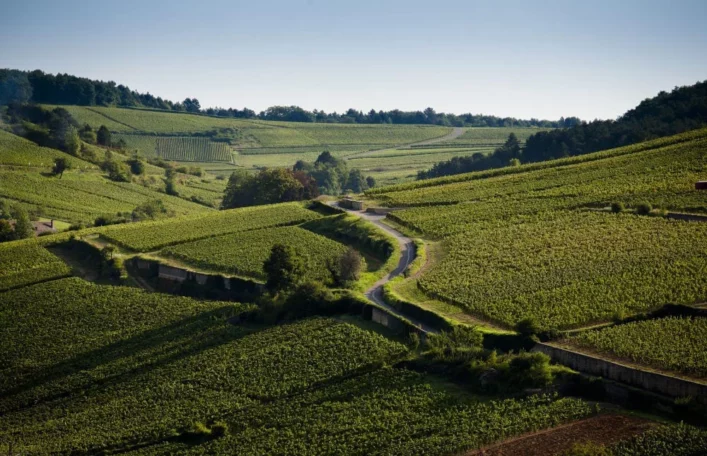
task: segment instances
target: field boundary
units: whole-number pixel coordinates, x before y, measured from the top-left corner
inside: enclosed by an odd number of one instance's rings
[[[535,346],[532,351],[542,352],[549,356],[555,361],[578,371],[588,374],[597,376],[675,398],[691,397],[700,402],[707,405],[707,384],[697,382],[660,373],[629,366],[547,343],[539,342]]]
[[[134,131],[141,131],[136,128],[130,125],[109,116],[108,115],[94,109],[90,107],[85,107],[85,109],[96,114],[101,116],[111,121],[132,129]]]

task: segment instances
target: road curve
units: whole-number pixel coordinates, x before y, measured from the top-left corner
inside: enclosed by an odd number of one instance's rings
[[[338,206],[338,202],[329,202],[331,206],[336,207],[370,222],[391,235],[398,241],[401,251],[401,257],[395,269],[379,280],[364,292],[365,297],[390,313],[408,320],[424,332],[429,333],[437,333],[435,329],[410,316],[403,313],[386,303],[383,298],[383,287],[394,278],[402,274],[415,259],[415,248],[413,240],[407,237],[398,231],[381,221],[387,216],[347,209]]]

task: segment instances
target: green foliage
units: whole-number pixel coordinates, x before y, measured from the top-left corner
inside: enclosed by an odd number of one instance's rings
[[[304,276],[305,272],[305,263],[302,257],[290,246],[282,244],[273,244],[270,254],[263,264],[263,271],[266,277],[266,288],[272,293],[289,290],[298,285]]]
[[[308,394],[333,398],[336,391],[347,409],[348,425],[357,410],[374,420],[381,416],[376,408],[366,412],[366,405],[350,400],[363,394],[370,396],[366,403],[374,404],[378,394],[374,385],[386,385],[386,378],[399,387],[410,381],[418,385],[418,399],[400,411],[419,414],[413,404],[445,397],[448,393],[416,374],[382,372],[365,383],[342,380],[375,371],[382,363],[399,358],[406,352],[405,347],[376,334],[335,320],[317,318],[254,332],[228,323],[226,319],[249,307],[148,293],[133,288],[98,286],[73,278],[35,286],[2,296],[4,302],[13,303],[5,310],[8,318],[0,321],[0,331],[7,342],[0,359],[15,375],[2,377],[0,407],[3,414],[0,432],[3,441],[14,441],[19,452],[32,447],[42,452],[95,451],[133,448],[134,442],[182,445],[173,430],[190,428],[194,422],[203,422],[213,438],[227,426],[229,430],[207,444],[240,445],[239,454],[252,453],[249,446],[278,444],[263,434],[268,432],[256,423],[279,427],[276,417],[268,417],[273,405],[284,412],[278,416],[298,419],[293,428],[319,433],[320,421],[297,418],[326,412],[307,400]],[[553,408],[564,417],[583,414],[583,404],[548,400],[526,405],[544,413]],[[349,444],[338,443],[335,448],[345,449]],[[329,410],[330,421],[339,414]],[[60,430],[55,424],[58,418],[62,423]],[[281,433],[270,433],[273,439]]]
[[[293,292],[287,297],[281,310],[278,320],[289,319],[297,319],[317,315],[331,315],[341,310],[335,304],[335,300],[331,292],[320,283],[310,281],[303,283],[295,288]]]
[[[166,160],[201,162],[226,162],[230,163],[232,160],[231,152],[227,144],[222,142],[212,142],[209,138],[187,137],[157,137],[155,143],[155,152],[157,156]]]
[[[472,223],[461,227],[461,232],[447,238],[448,255],[420,278],[419,287],[428,294],[452,301],[471,311],[511,327],[526,318],[534,318],[541,330],[570,328],[594,322],[609,321],[618,313],[629,315],[657,308],[667,303],[690,304],[702,300],[707,294],[707,276],[701,272],[707,267],[707,257],[695,254],[695,245],[706,245],[707,230],[703,224],[598,212],[557,212],[524,218],[522,223],[504,220]],[[446,208],[425,211],[436,226],[448,219],[452,225],[455,219],[464,224],[466,215]]]
[[[331,269],[335,282],[343,285],[354,282],[360,279],[361,273],[365,266],[365,260],[354,248],[349,248],[338,257],[336,262]]]
[[[140,175],[144,174],[145,170],[145,165],[143,161],[136,157],[135,157],[128,161],[127,160],[127,164],[128,164],[130,168],[130,172],[134,175]]]
[[[658,319],[637,321],[592,331],[585,331],[568,340],[571,345],[656,368],[707,379],[707,366],[704,357],[707,352],[707,318],[695,317],[668,317]]]
[[[651,212],[653,208],[651,204],[647,202],[641,202],[643,203],[639,203],[636,207],[636,212],[640,215],[649,215]]]
[[[92,222],[101,215],[113,215],[119,212],[130,212],[138,205],[150,200],[161,198],[169,209],[179,215],[212,212],[204,206],[160,193],[152,189],[130,183],[108,181],[97,173],[68,173],[60,180],[47,178],[38,173],[9,171],[0,170],[0,197],[20,201],[29,209],[38,209],[42,216],[72,222]],[[79,161],[73,158],[73,162]]]
[[[475,327],[455,326],[449,331],[442,331],[437,334],[429,334],[426,342],[429,355],[438,360],[457,360],[461,359],[466,360],[472,359],[478,356],[482,349],[483,335]]]
[[[628,315],[656,308],[668,302],[686,304],[702,301],[707,293],[707,282],[700,272],[705,266],[704,259],[693,250],[707,234],[703,225],[581,210],[586,207],[602,208],[619,199],[632,205],[645,200],[673,210],[707,211],[700,193],[694,190],[694,182],[699,179],[704,160],[702,147],[707,129],[673,137],[551,164],[546,162],[542,167],[523,166],[517,171],[467,175],[465,180],[440,179],[435,186],[416,185],[398,187],[375,195],[391,206],[415,206],[388,216],[407,227],[444,240],[448,254],[422,277],[418,285],[429,295],[448,301],[510,327],[525,318],[534,317],[542,329],[569,328],[612,319],[614,315]]]
[[[324,151],[319,155],[314,163],[308,163],[302,160],[298,161],[293,168],[296,172],[303,173],[315,181],[321,194],[338,195],[344,192],[349,191],[360,193],[368,189],[368,182],[362,173],[359,169],[348,169],[347,161],[336,157],[328,151]]]
[[[59,178],[63,177],[63,173],[67,170],[71,168],[71,163],[68,159],[63,157],[59,157],[54,160],[54,165],[52,171],[54,175],[59,175]]]
[[[144,252],[155,250],[168,246],[231,233],[243,232],[256,229],[287,225],[292,225],[319,218],[319,214],[306,209],[299,203],[286,203],[277,205],[262,206],[217,212],[211,212],[195,216],[137,224],[123,225],[108,228],[101,232],[102,236],[114,243],[132,250]]]
[[[66,154],[58,150],[45,147],[41,147],[30,141],[21,137],[0,129],[0,165],[8,165],[26,167],[49,167],[53,165],[55,159],[62,158],[67,158]],[[83,161],[76,160],[77,166],[85,169],[90,168],[94,168],[91,164]]]
[[[32,240],[9,243],[0,245],[0,291],[24,286],[30,284],[56,278],[64,277],[70,274],[70,269],[65,263]]]
[[[130,169],[123,163],[112,159],[107,156],[106,160],[101,164],[101,169],[107,173],[109,179],[113,181],[120,182],[130,182]]]
[[[150,110],[124,109],[120,108],[65,106],[80,123],[88,123],[95,128],[102,124],[108,125],[111,131],[133,133],[137,130],[142,133],[181,135],[207,132],[222,129],[234,129],[238,131],[237,140],[242,142],[248,147],[318,146],[359,144],[366,145],[392,145],[412,143],[442,136],[448,132],[450,128],[438,126],[404,125],[354,125],[322,123],[278,122],[214,117],[180,114]]]
[[[14,228],[7,219],[0,218],[0,242],[4,242],[8,241],[13,240]]]
[[[78,131],[74,126],[70,126],[65,134],[63,141],[63,149],[69,154],[73,156],[78,156],[81,146],[81,141],[79,136]]]
[[[390,195],[396,206],[425,203],[459,201],[467,200],[469,195],[460,194],[458,199],[455,193],[477,185],[472,182],[493,177],[477,190],[492,190],[491,185],[499,186],[512,194],[547,189],[553,184],[562,184],[565,190],[562,194],[566,198],[578,196],[572,190],[591,191],[593,195],[605,193],[622,197],[631,194],[630,190],[641,190],[633,202],[642,200],[654,186],[661,183],[673,189],[678,190],[688,184],[690,177],[699,178],[700,161],[699,144],[707,134],[706,128],[633,145],[590,154],[524,165],[438,178],[379,188],[366,193],[373,195]],[[510,176],[519,174],[539,180],[532,185],[526,178],[514,182]],[[436,193],[443,189],[456,191],[447,193],[447,198],[443,199]],[[555,172],[555,168],[565,167],[559,175]],[[447,184],[460,184],[453,187],[441,187]],[[596,185],[608,181],[614,185]],[[412,190],[430,189],[423,192],[412,192]],[[598,182],[588,180],[599,177]],[[607,198],[607,204],[613,200]]]
[[[90,125],[84,124],[79,130],[78,132],[81,140],[88,143],[93,144],[97,144],[97,137],[96,133]]]
[[[537,322],[534,318],[526,318],[519,321],[515,326],[516,331],[523,336],[528,337],[534,336],[538,334],[541,330]]]
[[[24,239],[34,237],[34,229],[28,213],[22,206],[14,205],[11,212],[14,219],[14,230],[13,239]]]
[[[12,218],[11,211],[11,207],[10,203],[6,200],[4,199],[0,199],[0,219],[7,220],[8,220]]]
[[[162,200],[158,199],[148,201],[136,207],[132,212],[131,217],[133,221],[153,220],[166,217],[171,215],[169,211]]]
[[[562,454],[562,456],[613,456],[613,453],[604,446],[590,441],[575,443],[570,450]]]
[[[99,145],[108,146],[112,146],[112,138],[110,130],[106,126],[101,124],[96,134],[97,142]]]
[[[625,205],[621,202],[613,202],[611,205],[611,211],[614,213],[620,213],[625,211]]]
[[[306,258],[306,270],[305,277],[312,280],[324,281],[328,280],[327,263],[339,258],[347,250],[342,244],[295,226],[258,229],[211,237],[166,248],[160,252],[160,255],[176,258],[188,264],[211,270],[215,270],[231,274],[243,275],[262,279],[266,278],[262,267],[275,243],[284,244],[294,249],[300,257]]]
[[[257,175],[251,175],[244,171],[234,172],[229,179],[223,198],[222,208],[233,208],[301,200],[308,199],[313,196],[296,177],[293,171],[279,168],[261,170]]]
[[[612,456],[696,456],[704,453],[707,446],[707,431],[680,423],[676,425],[667,425],[654,429],[612,446],[610,450]]]

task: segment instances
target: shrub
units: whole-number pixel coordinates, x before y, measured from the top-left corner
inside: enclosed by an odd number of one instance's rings
[[[537,322],[534,318],[530,317],[531,318],[526,318],[518,322],[515,327],[516,331],[522,335],[522,336],[529,337],[536,335],[540,332],[540,328]]]
[[[551,384],[553,379],[552,373],[550,367],[550,358],[543,353],[537,352],[529,353],[521,353],[511,359],[509,363],[508,375],[507,380],[510,385],[519,388],[538,388],[545,387]]]
[[[211,433],[212,437],[216,438],[228,435],[228,425],[224,422],[215,422],[212,426],[210,432],[211,430]]]
[[[647,202],[643,202],[643,203],[638,204],[636,208],[636,212],[640,215],[649,215],[652,210],[652,206],[651,204]]]
[[[564,456],[610,456],[611,452],[605,447],[603,445],[588,441],[574,444],[572,448],[567,452],[562,454]]]
[[[611,204],[611,211],[614,213],[620,213],[624,211],[625,209],[625,205],[621,202],[615,202]]]

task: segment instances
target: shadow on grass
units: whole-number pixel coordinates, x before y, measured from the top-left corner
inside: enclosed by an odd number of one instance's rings
[[[252,332],[229,324],[227,320],[234,315],[233,307],[226,306],[174,322],[165,326],[150,330],[91,351],[82,353],[73,357],[42,369],[30,376],[25,376],[17,385],[0,392],[0,413],[6,413],[71,396],[78,392],[121,382],[124,379],[195,355],[211,347],[221,345],[240,338]],[[108,364],[115,364],[101,378],[95,378],[88,373]]]

